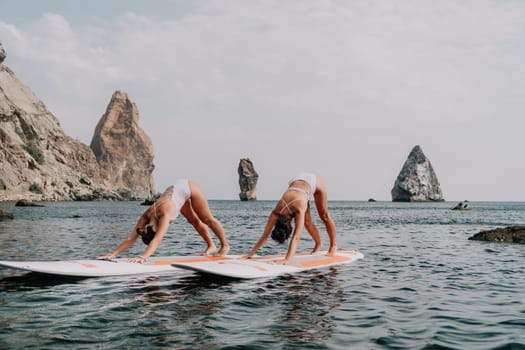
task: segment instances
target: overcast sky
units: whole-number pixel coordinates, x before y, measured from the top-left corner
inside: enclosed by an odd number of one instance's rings
[[[391,200],[390,191],[411,149],[419,144],[434,167],[446,200],[525,201],[525,1],[466,0],[260,1],[137,1],[56,1],[0,0],[0,39],[8,55],[4,62],[48,106],[67,134],[89,145],[95,128],[115,90],[126,91],[139,108],[140,125],[154,142],[156,190],[161,190],[177,178],[191,178],[199,182],[210,199],[238,199],[239,190],[237,169],[240,158],[251,158],[259,175],[258,199],[277,199],[286,187],[288,179],[299,171],[313,171],[325,179],[331,200]]]

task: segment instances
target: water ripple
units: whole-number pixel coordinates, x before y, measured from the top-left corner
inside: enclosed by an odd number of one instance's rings
[[[471,203],[472,211],[463,213],[450,212],[451,203],[400,204],[392,203],[334,202],[329,204],[338,230],[339,247],[362,250],[366,257],[354,265],[337,267],[259,281],[238,281],[195,274],[78,279],[49,277],[6,269],[0,269],[0,348],[92,349],[97,348],[138,348],[143,347],[189,349],[525,349],[525,335],[521,330],[525,323],[525,254],[522,246],[468,241],[468,237],[481,230],[525,222],[525,203]],[[127,233],[142,208],[135,203],[88,203],[51,203],[42,208],[16,210],[17,222],[3,222],[0,228],[1,259],[27,260],[32,258],[65,259],[98,256],[115,247]],[[234,253],[246,253],[260,234],[273,202],[242,203],[234,201],[211,201],[210,206],[224,224]],[[158,255],[193,254],[204,249],[203,242],[189,225],[180,220],[171,226]],[[262,255],[283,252],[286,247],[270,244],[261,249]],[[312,249],[311,239],[306,234],[301,241],[301,249]],[[129,254],[137,254],[143,248],[139,246]],[[321,229],[323,241],[327,244],[326,234]]]

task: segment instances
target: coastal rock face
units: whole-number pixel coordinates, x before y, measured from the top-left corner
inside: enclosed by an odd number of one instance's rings
[[[13,219],[14,217],[12,213],[0,208],[0,221],[3,221],[5,219]]]
[[[391,191],[392,201],[397,202],[412,202],[435,201],[444,201],[439,182],[430,161],[427,159],[419,145],[413,148],[395,182],[394,186]]]
[[[492,230],[482,231],[469,238],[469,240],[475,240],[495,242],[499,242],[516,243],[525,244],[525,226],[511,226],[509,227],[501,228],[497,228]]]
[[[126,92],[116,91],[113,95],[105,113],[98,122],[90,146],[100,167],[100,172],[105,185],[110,189],[119,193],[125,199],[137,199],[152,198],[154,190],[154,182],[152,174],[154,167],[153,161],[154,155],[153,145],[149,137],[139,126],[139,114],[137,106],[130,99]]]
[[[150,140],[138,126],[138,114],[136,106],[131,102],[125,93],[119,92],[115,93],[105,114],[100,121],[92,141],[92,147],[96,152],[86,145],[65,135],[56,117],[47,110],[45,106],[15,75],[6,65],[0,64],[0,201],[17,201],[90,200],[109,199],[113,200],[150,198],[153,191],[153,179],[151,175],[153,168],[153,148]],[[0,42],[0,63],[5,59],[6,53]]]
[[[238,167],[239,181],[240,191],[239,196],[241,201],[256,200],[256,187],[258,179],[258,175],[254,168],[253,164],[250,159],[246,158],[245,159],[241,159]]]
[[[1,64],[4,60],[6,56],[6,54],[2,44],[0,42],[0,62]]]
[[[94,154],[87,146],[65,135],[54,115],[49,112],[44,105],[15,75],[6,65],[0,63],[0,201],[25,199],[32,200],[77,200],[110,199],[118,198],[117,194],[106,189],[99,174],[98,167]],[[1,62],[6,55],[2,47],[0,51]]]

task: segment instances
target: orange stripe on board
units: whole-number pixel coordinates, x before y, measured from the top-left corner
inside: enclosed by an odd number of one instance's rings
[[[315,267],[329,264],[334,263],[338,263],[345,262],[351,260],[347,257],[341,256],[334,256],[332,257],[325,257],[321,260],[317,260],[301,262],[301,266],[307,268]]]
[[[78,263],[81,265],[87,268],[97,268],[97,265],[89,263]]]
[[[174,263],[188,263],[198,262],[217,261],[224,260],[228,260],[232,259],[228,257],[214,256],[206,256],[208,257],[202,256],[204,257],[194,258],[173,259],[171,260],[157,260],[153,262],[153,265],[170,265]]]

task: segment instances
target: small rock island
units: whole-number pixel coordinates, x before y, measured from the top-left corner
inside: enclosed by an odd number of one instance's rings
[[[239,196],[241,201],[247,201],[256,200],[256,187],[258,179],[258,174],[255,170],[252,162],[249,158],[241,159],[238,167],[239,181],[240,191]]]
[[[417,202],[440,201],[444,201],[443,195],[440,186],[439,182],[430,161],[424,154],[420,146],[416,145],[410,153],[399,174],[391,191],[392,199],[393,202]]]

